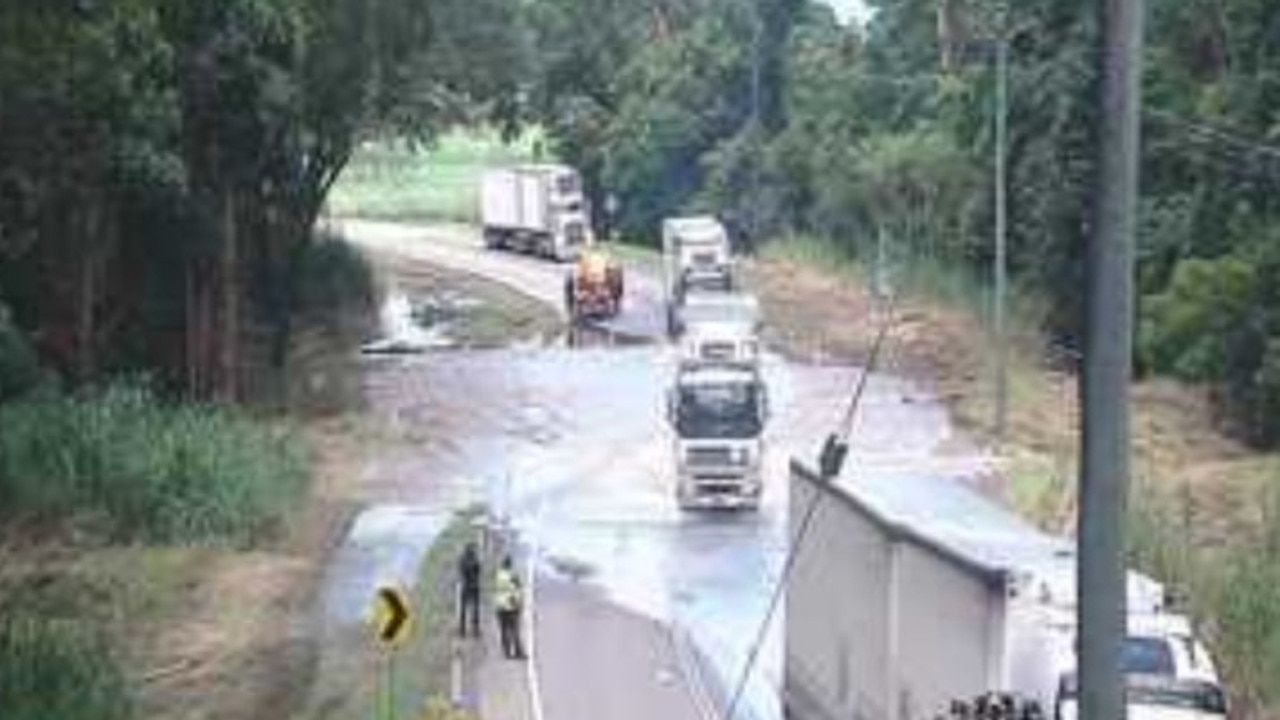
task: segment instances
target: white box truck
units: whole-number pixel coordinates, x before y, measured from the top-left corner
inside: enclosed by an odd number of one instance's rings
[[[663,247],[663,276],[668,328],[669,333],[673,335],[680,333],[680,311],[687,295],[693,292],[728,292],[735,288],[733,260],[729,237],[725,229],[715,218],[707,216],[667,218],[662,225]]]
[[[675,460],[677,501],[682,509],[733,509],[758,507],[763,489],[764,432],[769,413],[767,389],[759,369],[744,364],[687,362],[680,365],[668,398],[668,414],[673,433],[673,455]]]
[[[765,433],[769,415],[768,391],[762,370],[756,316],[711,306],[688,327],[681,341],[680,361],[669,396],[668,411],[672,431],[677,500],[682,508],[758,508],[763,490],[763,471],[766,446]]]
[[[856,478],[824,480],[801,464],[792,463],[790,507],[794,517],[806,511],[817,492],[822,502],[799,552],[787,590],[783,701],[792,719],[858,718],[862,720],[909,720],[948,716],[953,707],[990,694],[1004,695],[1039,709],[1040,717],[1075,720],[1075,561],[1071,542],[1047,536],[984,499],[956,479],[915,472],[879,476],[862,470]],[[1226,708],[1213,664],[1184,617],[1166,611],[1161,584],[1132,571],[1128,581],[1129,629],[1124,645],[1129,694],[1128,716],[1148,720],[1224,720]]]
[[[509,249],[563,261],[575,259],[580,249],[591,242],[591,224],[579,174],[573,169],[564,165],[544,164],[486,170],[481,178],[480,215],[486,246],[492,249]]]

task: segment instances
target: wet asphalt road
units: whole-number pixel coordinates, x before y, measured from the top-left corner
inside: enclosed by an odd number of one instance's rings
[[[470,502],[485,502],[508,519],[535,550],[541,574],[553,581],[586,585],[619,605],[670,627],[691,642],[708,667],[704,675],[710,696],[721,700],[738,675],[763,616],[785,552],[787,466],[792,455],[811,458],[839,418],[858,371],[853,368],[798,365],[770,356],[766,369],[774,414],[768,431],[766,494],[759,512],[735,514],[688,514],[675,507],[671,442],[662,410],[667,382],[674,372],[675,351],[659,339],[663,316],[657,282],[628,267],[628,303],[615,329],[654,340],[649,344],[576,348],[556,346],[470,352],[445,352],[369,361],[365,382],[370,410],[421,439],[418,449],[381,459],[364,478],[371,507],[335,561],[325,599],[329,616],[355,618],[372,584],[389,578],[407,580],[430,539],[436,518]],[[980,472],[981,461],[957,452],[946,411],[909,383],[879,376],[870,385],[854,438],[853,460],[865,475],[887,478],[903,472],[944,477]],[[483,251],[476,232],[462,227],[422,228],[350,222],[342,229],[361,246],[491,277],[558,308],[564,268],[538,260]],[[747,695],[750,716],[780,718],[781,654],[779,611]],[[548,719],[558,720],[556,697],[573,696],[576,675],[547,668],[542,691]]]

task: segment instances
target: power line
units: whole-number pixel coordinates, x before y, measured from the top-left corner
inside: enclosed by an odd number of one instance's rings
[[[727,707],[725,720],[733,720],[751,674],[757,661],[775,612],[817,509],[825,494],[815,491],[808,504],[794,539],[789,546],[780,577],[772,591],[769,603]],[[879,329],[862,372],[859,377],[849,404],[838,428],[827,440],[822,452],[822,480],[829,483],[837,475],[847,452],[854,421],[871,374],[877,366],[884,344],[893,325],[893,315],[891,307],[887,318]],[[832,463],[833,452],[838,459]]]

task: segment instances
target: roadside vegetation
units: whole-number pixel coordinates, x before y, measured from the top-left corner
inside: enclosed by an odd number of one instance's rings
[[[167,404],[143,384],[117,384],[99,391],[87,390],[76,397],[45,390],[0,406],[0,522],[37,524],[71,520],[84,529],[98,527],[107,539],[126,542],[227,542],[244,546],[277,532],[303,487],[308,465],[300,445],[289,433],[230,410],[208,406]]]
[[[424,146],[396,140],[371,141],[362,145],[356,152],[330,195],[327,210],[332,216],[401,221],[433,221],[477,222],[480,176],[485,168],[536,159],[536,149],[543,142],[537,133],[531,132],[505,143],[494,130],[458,130],[444,135],[432,144]]]
[[[342,511],[308,491],[314,463],[298,423],[316,409],[345,411],[351,359],[374,299],[371,273],[362,256],[316,227],[330,189],[364,139],[391,133],[424,145],[458,123],[513,127],[520,47],[511,0],[442,0],[426,10],[416,1],[148,0],[85,4],[18,0],[0,8],[0,356],[0,715],[8,718],[287,717],[293,685],[308,679],[283,617],[306,591]]]

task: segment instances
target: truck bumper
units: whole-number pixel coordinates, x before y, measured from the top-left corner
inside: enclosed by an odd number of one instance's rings
[[[683,472],[679,476],[678,499],[682,509],[753,509],[759,506],[762,494],[762,482],[758,473],[743,474],[740,468],[733,471],[724,471],[718,472],[700,470],[693,473]]]

